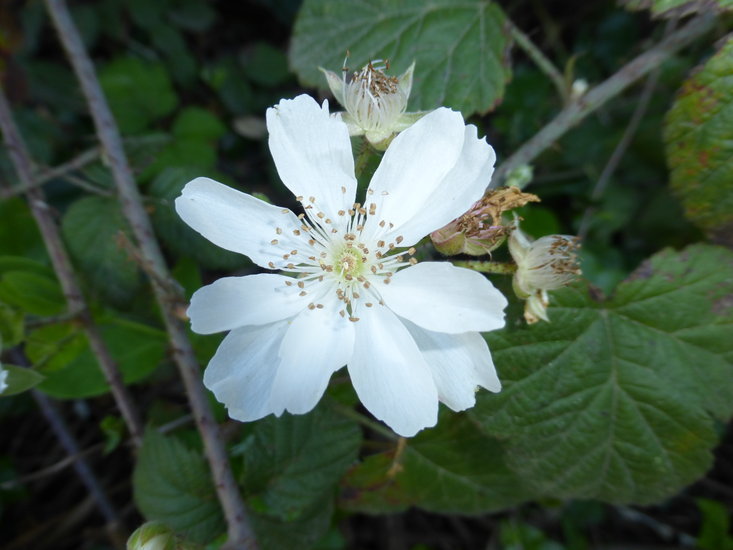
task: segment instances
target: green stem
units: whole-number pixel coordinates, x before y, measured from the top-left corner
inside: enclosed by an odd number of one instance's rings
[[[458,267],[463,267],[484,273],[495,274],[512,275],[516,270],[516,265],[512,263],[506,262],[478,261],[452,261],[453,264]]]
[[[355,421],[392,440],[397,440],[400,438],[394,432],[381,424],[368,418],[351,408],[338,403],[333,403],[332,405],[335,411],[342,415]]]

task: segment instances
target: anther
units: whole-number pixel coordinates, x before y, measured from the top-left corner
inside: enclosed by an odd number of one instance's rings
[[[288,286],[292,286],[293,283],[290,281],[285,281],[285,285]]]
[[[384,190],[386,191],[382,191],[381,194],[382,196],[386,196],[389,195],[388,191]]]
[[[310,310],[314,310],[316,307],[316,305],[312,303],[309,303],[308,305],[308,309]]]
[[[404,240],[403,236],[397,236],[395,240],[396,243],[399,244]]]
[[[316,304],[316,308],[321,309],[325,308],[324,307],[324,305],[322,304]]]
[[[301,297],[307,295],[307,291],[304,291],[304,290],[299,293],[299,297],[300,295]]]
[[[339,210],[337,214],[340,216],[344,216],[346,213],[346,211],[344,210]]]
[[[303,281],[298,281],[297,284],[298,287],[302,289],[304,288],[305,284]]]
[[[346,187],[345,186],[341,186],[341,190],[344,195],[347,191]]]
[[[300,236],[301,232],[300,230],[296,229],[295,230],[294,228],[293,233],[296,236]]]
[[[276,234],[281,235],[282,233],[282,229],[278,227],[276,227],[275,232],[276,230]]]
[[[276,239],[274,239],[270,241],[271,246],[272,245],[276,245],[278,244],[278,240]]]
[[[315,203],[316,200],[315,197],[311,196],[309,198],[309,202],[314,203]]]
[[[292,250],[290,253],[290,255],[297,255],[298,250],[297,252],[297,250]]]
[[[269,262],[268,263],[268,267],[270,267],[270,269],[276,269],[276,268],[275,264],[271,261]]]
[[[358,319],[360,318],[356,317],[349,316],[349,321],[353,322],[357,322],[360,320]]]

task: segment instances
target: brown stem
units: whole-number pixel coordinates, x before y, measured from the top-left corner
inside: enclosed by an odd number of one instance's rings
[[[655,46],[643,53],[627,64],[612,76],[563,109],[556,117],[499,166],[494,174],[489,188],[496,188],[502,184],[507,174],[514,168],[529,163],[542,153],[570,129],[609,100],[622,92],[629,86],[656,68],[679,50],[712,29],[716,20],[715,15],[705,14],[696,17],[683,27],[668,36]]]
[[[98,362],[134,442],[140,444],[143,431],[141,420],[133,401],[123,382],[120,372],[91,316],[85,299],[81,291],[63,242],[41,189],[30,185],[32,181],[32,162],[27,148],[12,117],[11,111],[4,93],[0,89],[0,124],[6,146],[21,183],[26,189],[26,194],[30,208],[39,228],[47,250],[66,299],[68,312],[79,320],[86,334],[90,347]]]
[[[201,380],[200,369],[184,326],[176,316],[174,307],[182,298],[177,286],[172,281],[137,188],[123,148],[119,132],[99,83],[92,63],[85,49],[78,31],[63,0],[46,0],[47,7],[65,50],[80,83],[116,184],[123,212],[130,225],[146,267],[149,271],[151,281],[166,327],[172,347],[174,359],[180,371],[197,424],[203,440],[206,455],[212,471],[216,488],[227,522],[230,548],[251,550],[258,547],[239,490],[232,473],[226,450]]]

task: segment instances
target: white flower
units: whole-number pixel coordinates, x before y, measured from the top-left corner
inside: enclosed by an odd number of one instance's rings
[[[8,386],[7,387],[7,383],[8,371],[2,367],[2,365],[0,362],[0,394],[2,394]]]
[[[509,250],[517,266],[513,281],[514,290],[518,297],[526,300],[524,317],[530,325],[540,320],[549,321],[546,310],[549,303],[547,291],[558,289],[571,283],[581,274],[576,254],[578,247],[578,237],[563,235],[550,235],[531,241],[515,221],[515,227],[508,240]]]
[[[195,292],[188,311],[194,332],[209,333],[230,330],[205,371],[204,382],[237,420],[248,421],[285,411],[297,414],[309,412],[320,399],[333,372],[347,364],[352,383],[365,407],[399,434],[409,436],[437,422],[438,399],[457,412],[474,405],[477,385],[499,392],[500,386],[486,342],[478,332],[503,327],[506,298],[481,274],[443,262],[413,263],[414,248],[400,254],[396,248],[409,248],[426,235],[462,214],[481,196],[491,177],[496,155],[484,139],[478,140],[476,126],[465,126],[461,114],[444,108],[432,112],[393,140],[375,173],[363,203],[354,203],[357,185],[348,131],[341,119],[329,115],[327,101],[321,106],[304,94],[267,110],[269,145],[280,177],[304,208],[303,215],[272,205],[204,177],[189,182],[174,204],[182,220],[218,246],[249,256],[258,265],[289,274],[263,274],[223,278]]]
[[[358,72],[353,73],[348,81],[345,69],[340,77],[333,72],[321,68],[336,99],[347,110],[342,116],[351,136],[364,135],[368,141],[379,148],[385,148],[391,136],[407,128],[426,113],[405,113],[412,86],[415,62],[399,78],[387,76],[383,71],[383,66],[375,65],[379,60],[367,64]]]

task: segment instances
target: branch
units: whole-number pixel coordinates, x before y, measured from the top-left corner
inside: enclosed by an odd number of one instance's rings
[[[76,157],[65,163],[56,167],[48,169],[36,174],[29,182],[22,182],[18,185],[0,189],[0,199],[6,199],[18,195],[23,194],[34,188],[42,186],[46,182],[61,176],[65,176],[70,172],[78,170],[98,159],[100,155],[100,151],[98,146],[82,153]]]
[[[32,181],[32,162],[27,148],[14,121],[5,95],[0,88],[0,127],[3,133],[5,143],[21,184],[27,188],[26,194],[30,208],[39,228],[47,250],[66,299],[68,312],[78,317],[85,332],[91,349],[99,364],[134,442],[139,445],[141,440],[143,429],[138,412],[131,397],[124,384],[118,368],[92,317],[75,275],[65,247],[41,189],[30,185]]]
[[[78,79],[90,109],[97,133],[106,154],[119,195],[123,212],[139,245],[140,252],[151,277],[151,281],[173,349],[173,357],[180,371],[197,424],[203,440],[206,455],[210,465],[216,488],[227,522],[230,548],[251,550],[258,547],[239,491],[232,473],[225,447],[211,409],[206,391],[202,383],[200,370],[184,326],[176,316],[173,305],[182,299],[176,284],[161,284],[172,280],[135,183],[124,151],[118,129],[102,91],[93,66],[76,27],[63,0],[46,0],[47,8]]]
[[[496,170],[489,188],[495,188],[502,184],[508,172],[517,167],[531,162],[570,129],[609,100],[622,92],[632,84],[659,66],[676,52],[712,29],[716,20],[715,15],[705,14],[696,17],[685,26],[678,30],[649,50],[634,59],[609,78],[563,109],[556,117],[505,161]]]

